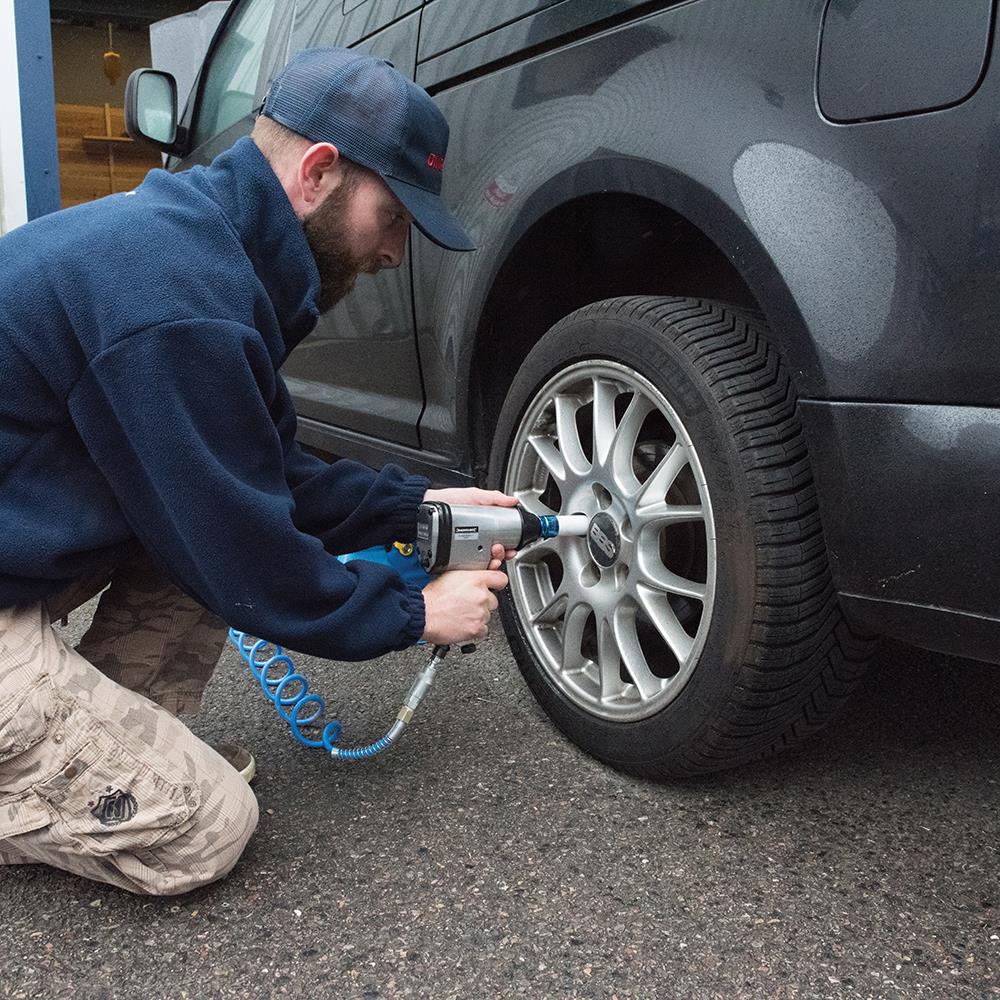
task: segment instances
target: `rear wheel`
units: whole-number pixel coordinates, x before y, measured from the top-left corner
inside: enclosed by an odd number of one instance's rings
[[[644,297],[603,301],[575,312],[551,329],[526,358],[510,390],[496,429],[490,480],[537,513],[586,513],[590,526],[586,538],[557,537],[528,547],[507,565],[511,583],[501,600],[501,615],[518,664],[540,703],[562,730],[590,754],[636,774],[679,777],[713,771],[783,748],[824,723],[852,690],[871,654],[871,643],[852,634],[840,612],[831,581],[811,475],[791,385],[758,317],[711,302]]]

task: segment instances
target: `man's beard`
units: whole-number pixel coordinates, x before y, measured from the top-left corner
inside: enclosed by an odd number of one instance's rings
[[[320,288],[317,303],[321,313],[326,313],[352,290],[357,275],[361,273],[376,273],[382,268],[377,257],[355,255],[349,250],[354,238],[346,223],[347,209],[354,187],[348,182],[329,194],[317,209],[303,221],[305,235],[315,260],[320,276]]]

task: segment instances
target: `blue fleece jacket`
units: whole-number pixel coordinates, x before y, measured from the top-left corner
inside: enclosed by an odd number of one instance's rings
[[[290,396],[277,370],[289,352],[315,325],[319,275],[300,224],[270,166],[250,139],[243,139],[209,166],[175,174],[155,169],[138,189],[35,220],[0,239],[0,608],[40,599],[117,558],[136,538],[182,588],[233,626],[293,649],[333,659],[364,659],[414,643],[424,631],[424,600],[387,567],[360,561],[341,564],[334,555],[415,535],[415,511],[429,483],[390,464],[377,473],[349,460],[327,464],[303,452],[294,439],[296,422]]]

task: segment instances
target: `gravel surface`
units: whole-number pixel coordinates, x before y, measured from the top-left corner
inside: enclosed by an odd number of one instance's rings
[[[792,754],[709,780],[663,786],[621,775],[582,755],[550,725],[525,688],[501,635],[470,656],[450,658],[398,747],[371,762],[341,766],[295,744],[233,650],[227,651],[193,729],[206,739],[243,741],[258,755],[261,825],[238,866],[225,881],[176,899],[139,898],[38,866],[0,869],[0,998],[91,998],[431,997],[447,998],[924,998],[1000,996],[1000,894],[995,754],[1000,670],[887,644],[857,697],[826,732]],[[295,658],[342,721],[347,745],[382,735],[426,654],[411,650],[358,666]]]

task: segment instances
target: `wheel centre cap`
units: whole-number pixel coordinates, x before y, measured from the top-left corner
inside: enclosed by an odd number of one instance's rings
[[[621,544],[621,536],[617,525],[611,516],[602,511],[598,513],[591,519],[587,534],[587,543],[590,554],[594,561],[604,568],[612,566],[619,557]]]

